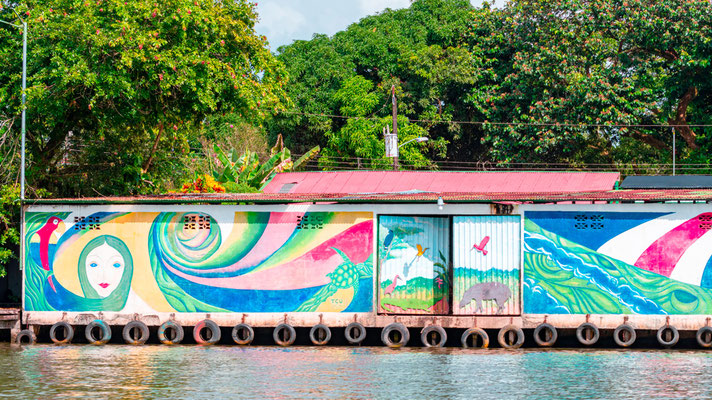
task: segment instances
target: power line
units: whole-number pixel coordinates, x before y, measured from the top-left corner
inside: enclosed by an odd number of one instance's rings
[[[467,125],[521,126],[550,127],[605,128],[671,128],[688,127],[692,128],[697,127],[712,127],[712,124],[675,124],[671,125],[655,124],[596,124],[574,123],[539,123],[517,122],[470,121],[446,120],[408,119],[409,122],[428,123],[438,124],[443,123]],[[307,113],[292,111],[277,111],[276,114],[300,115],[304,116],[319,117],[342,119],[369,120],[380,120],[388,117],[371,117],[345,116],[333,114],[315,113]]]

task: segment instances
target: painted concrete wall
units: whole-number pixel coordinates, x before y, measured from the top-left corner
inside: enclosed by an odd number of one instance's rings
[[[515,208],[515,215],[506,218],[514,227],[521,217],[522,240],[518,243],[515,233],[499,239],[475,226],[464,230],[475,234],[467,239],[456,239],[458,222],[491,224],[488,205],[446,205],[442,211],[435,205],[335,205],[249,206],[30,206],[25,215],[23,251],[24,280],[23,301],[26,312],[93,312],[154,314],[185,313],[263,313],[281,317],[282,313],[336,313],[347,319],[345,313],[403,312],[387,306],[391,299],[407,299],[385,295],[396,274],[429,279],[430,301],[419,312],[427,314],[541,314],[570,314],[712,315],[712,216],[709,205],[617,205],[526,205]],[[515,287],[508,287],[512,294],[501,311],[495,299],[483,299],[483,310],[476,313],[476,299],[462,307],[458,307],[469,287],[485,282],[473,274],[458,290],[458,269],[510,271],[511,282],[516,282],[516,250],[522,248],[521,309]],[[395,234],[417,216],[441,217],[449,223],[432,231],[444,240],[429,239],[428,243]],[[513,263],[496,266],[488,256],[506,251]],[[392,291],[407,288],[407,282],[399,280]],[[394,232],[391,245],[397,252],[385,246],[390,231]],[[447,266],[447,273],[438,274],[437,262]],[[481,236],[491,236],[483,246]]]
[[[24,237],[24,310],[29,311],[97,311],[142,313],[198,312],[211,313],[240,312],[371,312],[373,308],[373,213],[339,211],[239,211],[233,206],[136,207],[138,211],[125,207],[79,207],[33,207],[25,214]]]
[[[709,206],[672,204],[668,205],[612,205],[586,207],[576,206],[528,206],[524,216],[524,277],[523,288],[524,314],[633,314],[656,315],[699,315],[712,313],[712,213]]]

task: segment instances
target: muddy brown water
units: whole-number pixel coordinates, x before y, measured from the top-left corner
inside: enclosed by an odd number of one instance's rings
[[[393,399],[445,398],[518,399],[574,398],[608,399],[613,398],[706,398],[712,396],[712,353],[706,351],[670,350],[539,350],[529,349],[510,351],[493,349],[485,350],[407,348],[396,350],[380,347],[294,347],[290,348],[183,345],[179,346],[75,345],[59,346],[42,344],[18,347],[3,343],[0,347],[0,397],[11,398],[227,398],[371,398]]]

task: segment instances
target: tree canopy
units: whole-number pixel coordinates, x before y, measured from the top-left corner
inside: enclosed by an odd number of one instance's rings
[[[330,37],[317,35],[310,41],[296,41],[291,45],[280,48],[278,57],[285,65],[290,77],[287,92],[294,105],[286,113],[275,116],[268,127],[272,135],[283,134],[286,143],[295,150],[320,145],[325,149],[324,156],[347,150],[338,147],[333,135],[343,129],[354,130],[356,123],[349,125],[345,120],[325,118],[319,114],[339,115],[343,105],[341,92],[353,76],[360,76],[373,84],[376,105],[368,109],[366,116],[387,117],[390,113],[390,89],[394,84],[398,89],[398,114],[411,119],[424,119],[436,121],[470,119],[469,108],[465,104],[466,92],[474,82],[477,72],[477,61],[471,58],[472,53],[463,48],[469,26],[471,6],[468,0],[418,0],[407,9],[387,10],[380,14],[367,17]],[[433,122],[421,126],[422,134],[441,139],[427,143],[424,150],[429,160],[443,154],[443,142],[451,142],[451,148],[467,152],[471,150],[469,127]],[[365,134],[374,139],[383,140],[379,134],[384,123]],[[356,157],[355,151],[345,152]]]
[[[28,111],[28,153],[30,158],[29,183],[62,195],[136,193],[147,187],[160,191],[160,183],[181,168],[180,154],[188,152],[190,135],[198,131],[207,115],[233,113],[249,121],[257,122],[283,104],[285,79],[283,68],[270,52],[265,38],[255,34],[255,5],[245,1],[217,2],[202,0],[130,1],[109,0],[89,1],[59,0],[50,2],[30,0],[14,7],[29,24],[27,105]],[[0,120],[16,119],[20,112],[21,31],[3,25],[0,29],[0,59],[7,61],[0,73]],[[17,21],[12,12],[7,8],[0,10],[0,19]]]
[[[470,35],[471,49],[488,49],[481,53],[491,67],[491,75],[471,92],[471,103],[481,109],[486,121],[526,123],[535,125],[486,126],[483,141],[494,161],[563,161],[571,163],[622,162],[668,159],[672,143],[671,128],[643,126],[648,125],[674,125],[684,144],[683,157],[698,158],[700,148],[709,146],[704,135],[698,135],[688,126],[692,118],[696,124],[708,123],[706,95],[710,86],[702,77],[709,74],[711,10],[708,1],[615,1],[609,0],[523,1],[512,2],[502,10],[474,13]],[[638,125],[629,127],[614,125]]]
[[[416,123],[431,137],[447,141],[447,161],[507,163],[563,163],[575,168],[589,164],[666,163],[671,160],[672,132],[677,133],[679,161],[709,164],[710,132],[704,125],[709,123],[710,76],[712,5],[703,0],[511,0],[502,8],[493,8],[487,4],[475,9],[465,0],[414,0],[409,9],[389,10],[365,18],[331,37],[321,36],[280,48],[279,60],[283,61],[292,79],[286,90],[294,102],[288,113],[277,115],[269,125],[272,136],[281,133],[292,147],[323,145],[327,156],[335,148],[334,134],[344,129],[348,137],[356,122],[321,115],[343,115],[338,99],[345,83],[359,75],[380,91],[378,105],[387,101],[391,84],[399,88],[399,114]],[[368,112],[385,118],[391,109],[375,107]],[[440,159],[433,147],[424,154],[431,159]]]

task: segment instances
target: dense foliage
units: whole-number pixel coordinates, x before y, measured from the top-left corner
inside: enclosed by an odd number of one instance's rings
[[[385,11],[378,15],[367,17],[331,38],[317,34],[311,41],[299,41],[279,49],[279,58],[286,66],[290,79],[287,91],[294,106],[272,120],[269,128],[273,135],[283,134],[286,144],[298,152],[317,144],[323,147],[325,156],[348,158],[364,157],[381,158],[384,154],[381,132],[391,113],[391,86],[396,85],[399,115],[409,118],[433,120],[470,120],[470,108],[465,104],[466,96],[479,73],[471,52],[463,47],[469,27],[471,6],[468,0],[418,0],[407,9]],[[459,151],[466,155],[477,150],[472,142],[472,127],[434,122],[411,127],[405,121],[399,123],[401,144],[407,135],[426,135],[434,139],[424,145],[404,148],[405,158],[417,166],[430,165],[428,160],[443,154],[444,144],[449,142],[452,155]],[[353,117],[383,117],[378,123],[338,118],[325,118],[317,114],[347,115]],[[344,101],[353,93],[360,101]],[[373,167],[383,165],[377,161]],[[357,76],[364,80],[353,80]]]
[[[517,122],[552,125],[546,126],[486,126],[483,142],[488,148],[488,156],[497,161],[563,161],[571,163],[670,161],[671,128],[639,126],[644,125],[674,125],[680,137],[683,160],[708,163],[710,142],[704,129],[695,132],[687,124],[708,124],[710,85],[705,78],[710,72],[712,12],[709,2],[695,0],[627,1],[607,0],[519,0],[500,10],[474,12],[470,40],[472,50],[481,49],[480,56],[490,68],[490,74],[470,94],[470,103],[481,110],[483,120],[501,122]],[[565,126],[561,124],[589,124],[585,127]],[[615,127],[610,125],[638,125],[630,127]]]
[[[104,0],[85,2],[70,0],[41,1],[29,0],[14,7],[29,24],[28,63],[28,151],[30,158],[29,183],[64,196],[130,193],[161,190],[174,173],[182,171],[183,159],[206,117],[213,114],[232,113],[257,124],[269,109],[273,111],[283,103],[285,78],[280,63],[271,55],[265,38],[254,34],[255,5],[246,1],[216,2],[205,0],[130,1]],[[3,25],[0,29],[0,60],[6,61],[0,72],[0,121],[16,118],[20,109],[21,31]],[[18,22],[9,8],[0,11],[0,19]],[[13,129],[16,133],[20,124],[14,123]]]
[[[447,143],[448,161],[511,163],[563,163],[573,167],[594,163],[670,163],[673,125],[678,139],[678,161],[709,164],[710,128],[689,126],[710,123],[710,58],[712,54],[712,6],[705,0],[511,0],[504,8],[472,8],[466,0],[415,0],[409,9],[391,10],[365,18],[331,38],[319,36],[281,48],[279,56],[293,80],[287,88],[294,107],[272,120],[270,131],[283,134],[290,145],[296,148],[318,144],[325,147],[325,153],[361,157],[359,153],[375,154],[352,143],[365,143],[367,148],[379,138],[378,130],[366,127],[364,121],[323,117],[319,114],[344,115],[342,93],[358,75],[378,89],[375,98],[364,97],[367,116],[385,117],[379,124],[385,125],[389,113],[388,90],[392,84],[399,88],[399,114],[411,120],[427,120],[418,124],[429,136]],[[435,147],[423,155],[438,160]]]

